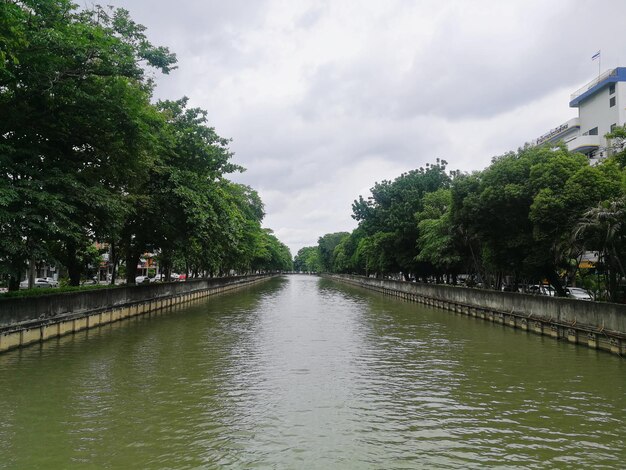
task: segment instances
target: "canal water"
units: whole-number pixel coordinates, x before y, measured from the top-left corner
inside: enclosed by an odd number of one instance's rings
[[[254,468],[303,469],[475,468],[489,466],[505,468],[624,468],[626,457],[626,360],[613,356],[441,310],[437,310],[310,276],[288,276],[231,294],[216,296],[185,308],[134,319],[0,355],[0,468]]]

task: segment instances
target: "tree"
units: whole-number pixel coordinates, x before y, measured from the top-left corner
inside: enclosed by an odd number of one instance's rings
[[[222,215],[220,225],[222,232],[221,243],[218,249],[223,253],[222,264],[222,270],[231,268],[239,272],[248,272],[252,270],[252,266],[258,249],[261,244],[261,239],[264,235],[261,227],[261,223],[265,215],[264,206],[257,192],[248,186],[232,183],[228,181],[222,181],[225,188],[225,201],[229,207],[225,206],[218,212]]]
[[[373,235],[361,239],[357,248],[357,258],[358,264],[365,271],[365,275],[375,274],[379,276],[387,273],[391,273],[395,267],[393,264],[393,254],[395,246],[395,234],[386,232],[378,232]]]
[[[300,249],[294,259],[293,266],[294,264],[294,270],[300,272],[316,272],[321,271],[319,259],[319,252],[317,246],[311,246],[309,247],[304,247]]]
[[[290,271],[293,267],[292,257],[288,248],[275,237],[270,229],[263,229],[259,241],[252,264],[254,271]]]
[[[582,250],[582,246],[572,243],[571,232],[583,209],[593,202],[588,191],[575,182],[579,181],[585,187],[593,181],[579,176],[588,172],[590,168],[586,159],[582,154],[570,153],[563,147],[551,149],[544,159],[531,167],[529,182],[533,198],[528,217],[533,227],[533,239],[535,243],[530,246],[526,258],[527,265],[535,268],[525,270],[533,277],[547,277],[560,295],[565,295],[558,274],[560,272],[571,270],[571,260],[580,257]],[[542,152],[548,152],[547,148]]]
[[[126,10],[96,6],[80,10],[68,0],[17,0],[0,4],[0,158],[0,274],[10,276],[12,290],[16,288],[27,261],[32,268],[38,260],[64,264],[72,284],[78,284],[94,241],[108,241],[114,267],[121,256],[125,257],[127,282],[134,283],[136,262],[145,251],[156,252],[167,273],[175,266],[194,275],[250,270],[261,244],[269,250],[268,266],[290,266],[291,258],[285,246],[261,228],[263,204],[253,189],[227,181],[224,175],[243,169],[231,163],[230,141],[221,137],[208,124],[207,111],[188,107],[188,98],[151,104],[154,81],[145,74],[148,67],[167,74],[175,67],[176,59],[166,48],[153,46],[145,37],[145,28],[132,20]]]
[[[454,244],[451,216],[452,195],[451,190],[442,188],[434,192],[425,194],[423,201],[423,210],[415,214],[419,233],[417,244],[420,251],[415,260],[430,263],[438,273],[451,273],[461,260]]]
[[[620,198],[602,202],[585,212],[576,227],[575,236],[579,238],[587,234],[587,243],[598,250],[601,254],[601,258],[608,269],[608,288],[610,301],[616,302],[620,300],[620,295],[618,287],[618,280],[622,277],[626,277],[626,195]]]
[[[199,272],[203,266],[211,270],[220,268],[223,250],[218,249],[227,242],[222,238],[232,238],[235,223],[232,217],[233,205],[229,203],[229,183],[223,181],[223,174],[242,169],[228,161],[233,157],[228,148],[229,140],[218,136],[213,128],[207,125],[207,112],[198,108],[187,108],[188,98],[159,102],[157,108],[163,120],[158,130],[158,142],[155,148],[156,153],[145,167],[144,177],[137,179],[128,196],[133,208],[126,218],[121,245],[126,255],[126,266],[135,266],[141,254],[148,250],[161,250],[163,263],[168,271],[174,256],[180,256],[184,262],[184,270]],[[127,283],[134,283],[135,275],[134,269],[127,269]]]
[[[334,233],[330,233],[323,236],[318,239],[318,247],[320,270],[327,272],[333,272],[334,259],[333,257],[335,249],[344,238],[349,236],[349,233],[345,232],[338,232]]]
[[[359,226],[367,237],[372,237],[380,233],[385,233],[385,237],[378,236],[374,245],[379,250],[384,250],[389,258],[376,264],[393,272],[403,272],[406,278],[409,273],[419,271],[420,266],[416,259],[417,254],[416,241],[418,237],[418,228],[413,215],[422,209],[422,199],[425,194],[450,185],[450,176],[445,172],[447,162],[438,159],[434,165],[427,164],[426,167],[404,173],[393,181],[384,181],[376,184],[371,190],[372,196],[366,200],[361,195],[352,205],[353,213],[352,217],[359,222]]]
[[[93,240],[123,209],[121,194],[140,158],[139,148],[143,147],[151,84],[144,76],[143,64],[156,67],[167,74],[176,58],[164,48],[154,48],[145,37],[143,27],[132,22],[125,10],[110,10],[96,7],[78,12],[75,5],[65,0],[25,0],[2,6],[10,11],[10,26],[2,29],[2,41],[11,49],[5,51],[2,72],[3,83],[0,89],[0,133],[2,137],[2,173],[7,184],[3,189],[1,216],[5,234],[11,237],[11,242],[0,245],[0,258],[14,279],[18,276],[25,260],[51,257],[48,240],[62,240],[69,267],[72,284],[79,283],[80,271],[76,246],[88,239]]]
[[[608,148],[610,157],[616,161],[619,165],[622,168],[626,167],[626,126],[620,126],[615,128],[610,132],[605,135],[605,137],[609,143]]]
[[[561,273],[570,271],[567,277],[572,278],[578,263],[571,261],[581,256],[585,243],[572,243],[572,230],[583,213],[598,202],[616,196],[620,191],[620,173],[616,164],[610,160],[592,168],[583,155],[569,152],[563,145],[557,147],[529,147],[495,158],[491,165],[482,172],[456,179],[452,186],[451,222],[455,240],[464,244],[469,252],[474,265],[482,278],[498,288],[506,277],[516,284],[522,280],[534,282],[546,279],[555,287],[559,295],[566,295],[562,285]]]
[[[482,282],[486,277],[486,269],[482,257],[482,245],[477,226],[473,223],[479,215],[480,211],[479,204],[479,191],[482,175],[481,171],[470,174],[460,174],[455,177],[451,185],[451,195],[450,218],[452,236],[455,247],[461,258],[462,271],[478,278]]]

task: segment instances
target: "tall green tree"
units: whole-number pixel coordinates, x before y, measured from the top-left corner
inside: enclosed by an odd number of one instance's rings
[[[299,250],[294,259],[293,266],[294,264],[294,270],[300,272],[316,272],[321,271],[321,268],[319,260],[319,252],[317,246],[312,246],[308,247],[304,247]]]
[[[326,234],[318,239],[319,266],[322,271],[329,272],[333,272],[334,258],[334,253],[335,249],[344,238],[349,236],[349,232],[338,232]]]
[[[488,168],[478,174],[455,181],[452,188],[452,224],[458,240],[464,240],[483,275],[497,288],[506,277],[515,281],[548,279],[556,288],[560,295],[565,295],[561,282],[561,273],[577,263],[570,262],[582,253],[585,245],[572,243],[572,231],[584,211],[598,202],[617,195],[619,191],[619,171],[614,163],[608,162],[591,168],[583,155],[568,152],[563,146],[555,148],[545,147],[529,147],[496,158]]]
[[[619,198],[601,202],[596,206],[586,211],[581,218],[576,227],[574,235],[578,238],[585,237],[589,247],[596,249],[601,253],[600,259],[607,269],[609,299],[614,302],[622,300],[619,288],[619,278],[626,278],[626,195]]]
[[[270,229],[264,229],[261,233],[252,266],[255,271],[289,271],[293,269],[293,265],[291,253],[287,246],[282,243],[275,237]]]
[[[132,22],[125,10],[110,10],[99,7],[78,11],[75,5],[65,0],[22,0],[3,7],[10,9],[9,26],[2,29],[3,52],[2,83],[0,90],[0,123],[2,170],[5,183],[0,210],[4,235],[10,237],[10,242],[0,242],[0,255],[14,280],[19,277],[21,267],[26,260],[51,258],[49,240],[61,240],[72,283],[78,284],[80,276],[78,246],[115,226],[110,223],[123,209],[122,194],[139,163],[148,121],[151,83],[145,76],[144,65],[155,67],[167,74],[176,59],[167,49],[154,47],[146,39],[143,27]]]
[[[456,274],[461,258],[456,249],[451,218],[452,193],[450,189],[441,188],[436,191],[424,195],[422,211],[415,214],[419,234],[417,242],[419,253],[415,259],[431,264],[437,274]]]
[[[367,237],[376,236],[376,243],[372,245],[385,250],[388,257],[383,264],[392,272],[403,272],[405,277],[420,270],[421,266],[416,259],[417,255],[416,241],[419,234],[414,215],[422,209],[422,199],[426,193],[433,192],[440,188],[450,186],[450,177],[446,171],[447,162],[443,160],[437,160],[435,164],[427,164],[425,168],[410,171],[401,175],[393,181],[384,181],[376,184],[371,190],[372,196],[366,200],[361,196],[352,204],[353,218],[359,222],[359,226]]]
[[[158,130],[155,152],[144,167],[144,174],[137,180],[127,195],[133,206],[124,223],[123,236],[119,243],[125,254],[127,267],[136,266],[141,254],[147,251],[162,251],[161,259],[168,271],[175,256],[184,259],[184,271],[200,271],[202,263],[197,258],[204,258],[204,267],[218,267],[221,261],[213,258],[223,253],[219,245],[227,243],[223,237],[230,238],[228,230],[233,229],[232,206],[228,204],[228,184],[223,181],[224,174],[242,169],[230,162],[232,155],[228,147],[230,141],[217,135],[214,129],[207,124],[207,112],[198,108],[187,108],[188,98],[175,101],[158,102],[157,108],[163,120]],[[135,282],[135,269],[127,269],[127,283]]]

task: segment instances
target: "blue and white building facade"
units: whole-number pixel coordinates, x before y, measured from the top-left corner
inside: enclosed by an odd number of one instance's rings
[[[594,163],[607,156],[610,151],[609,144],[604,136],[618,126],[624,126],[626,122],[626,67],[619,67],[607,71],[571,95],[569,106],[578,109],[578,117],[574,118],[551,130],[531,143],[535,145],[539,145],[552,142],[564,141],[570,151],[576,151],[584,154]]]

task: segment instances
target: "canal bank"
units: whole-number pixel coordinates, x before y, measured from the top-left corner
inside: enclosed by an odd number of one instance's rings
[[[0,353],[9,350],[129,318],[167,308],[171,308],[203,299],[209,296],[244,288],[277,276],[272,274],[259,275],[202,279],[183,282],[174,282],[118,287],[31,297],[9,298],[0,299]]]
[[[623,357],[626,353],[626,305],[597,302],[587,302],[574,299],[540,296],[487,290],[445,285],[432,285],[350,275],[335,275],[325,274],[324,277],[423,304],[463,314],[542,335],[610,352]]]

